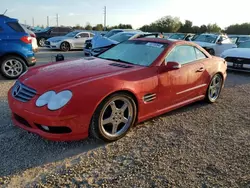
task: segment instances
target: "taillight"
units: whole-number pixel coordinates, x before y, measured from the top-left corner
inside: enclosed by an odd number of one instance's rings
[[[36,35],[32,33],[31,32],[30,36],[36,38]]]
[[[27,44],[31,44],[32,42],[32,41],[31,37],[27,36],[23,36],[21,39],[21,41]]]

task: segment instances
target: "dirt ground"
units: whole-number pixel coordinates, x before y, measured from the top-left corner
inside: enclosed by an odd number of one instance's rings
[[[232,187],[250,188],[250,74],[229,72],[226,85],[217,103],[211,105],[204,102],[199,102],[182,108],[145,122],[132,129],[128,135],[120,140],[110,144],[106,144],[91,140],[86,140],[79,142],[67,143],[46,141],[36,135],[30,134],[13,126],[10,121],[10,116],[7,103],[6,92],[13,82],[5,81],[0,82],[0,181],[0,187],[129,187]]]

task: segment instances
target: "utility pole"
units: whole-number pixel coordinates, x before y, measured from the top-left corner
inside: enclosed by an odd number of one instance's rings
[[[58,14],[56,14],[56,16],[57,28],[59,26],[58,21],[59,21],[58,18]]]
[[[104,8],[104,31],[106,31],[106,20],[107,22],[106,15],[107,17],[106,5]]]
[[[34,28],[35,23],[34,22],[34,16],[32,19],[32,25]]]
[[[49,27],[49,16],[47,16],[47,27]]]

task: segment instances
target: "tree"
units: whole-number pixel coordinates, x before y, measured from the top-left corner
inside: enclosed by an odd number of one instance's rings
[[[199,33],[204,33],[208,31],[208,29],[206,25],[201,25],[200,28]]]
[[[207,32],[216,33],[217,33],[221,32],[221,28],[216,24],[208,24],[207,27]]]
[[[192,33],[193,31],[193,25],[192,21],[186,20],[185,21],[184,25],[181,26],[179,30],[179,32],[188,33]]]
[[[76,26],[72,28],[77,29],[79,30],[83,28],[79,25],[81,24],[76,24]]]
[[[181,25],[180,19],[176,17],[166,16],[165,16],[156,21],[152,23],[148,26],[149,25],[142,26],[140,29],[144,31],[145,31],[145,29],[150,32],[154,31],[155,32],[177,32],[180,28],[182,24]]]
[[[228,26],[225,30],[226,33],[231,34],[242,34],[249,35],[250,33],[250,23],[245,23],[241,24],[236,24]]]
[[[103,31],[103,29],[104,29],[102,24],[97,24],[94,28],[93,26],[93,30],[99,31]]]
[[[90,23],[88,22],[85,27],[85,30],[92,30],[92,27]]]

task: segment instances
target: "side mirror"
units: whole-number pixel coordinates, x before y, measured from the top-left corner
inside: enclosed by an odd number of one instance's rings
[[[181,64],[180,64],[177,62],[167,62],[166,66],[168,70],[173,70],[180,69],[181,68]]]
[[[168,72],[169,71],[176,70],[181,68],[181,64],[180,64],[177,62],[167,62],[165,66],[165,64],[162,66],[161,66],[159,70],[160,70],[160,73]]]
[[[82,38],[80,37],[82,36],[79,35],[75,36],[75,38]]]

